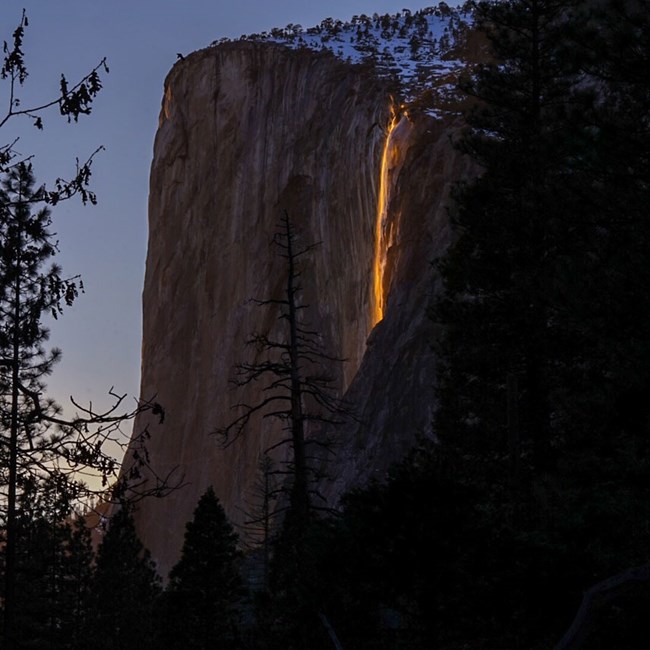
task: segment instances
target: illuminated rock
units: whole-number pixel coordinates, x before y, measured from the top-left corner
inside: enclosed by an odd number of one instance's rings
[[[431,261],[449,244],[446,203],[451,183],[465,173],[463,160],[450,144],[455,119],[429,116],[402,117],[391,135],[386,172],[386,211],[378,227],[378,196],[386,132],[391,120],[391,101],[386,83],[373,77],[368,68],[351,66],[327,53],[289,49],[276,44],[241,41],[202,50],[177,63],[167,78],[151,172],[148,251],[143,301],[142,397],[157,399],[167,411],[163,426],[151,422],[150,457],[160,476],[178,468],[187,485],[164,499],[143,502],[136,516],[139,532],[164,576],[178,558],[185,524],[207,486],[211,484],[233,522],[242,523],[252,503],[260,453],[283,436],[278,423],[254,418],[245,436],[223,449],[212,433],[233,418],[233,404],[257,402],[262,386],[233,389],[229,382],[239,361],[254,361],[255,351],[244,345],[251,333],[274,331],[277,316],[249,300],[281,297],[284,261],[275,254],[270,243],[284,208],[289,212],[305,243],[319,242],[302,277],[310,321],[323,337],[324,349],[348,361],[332,367],[337,391],[346,397],[358,418],[332,431],[339,445],[322,488],[333,506],[343,491],[382,473],[411,446],[417,434],[431,435],[434,360],[431,347],[436,331],[426,312],[437,286]],[[377,227],[391,246],[381,251],[383,319],[373,328],[378,312],[375,284]],[[136,432],[147,423],[136,422]]]

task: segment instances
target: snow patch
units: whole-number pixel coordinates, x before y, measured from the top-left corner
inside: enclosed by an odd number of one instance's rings
[[[356,15],[348,22],[326,18],[317,26],[305,29],[300,25],[290,24],[283,28],[275,28],[268,32],[243,36],[238,40],[277,43],[293,49],[305,48],[316,51],[329,51],[342,60],[354,65],[371,65],[378,76],[391,81],[396,95],[404,105],[419,104],[422,111],[437,117],[442,110],[427,106],[430,102],[422,101],[428,91],[435,89],[435,96],[450,101],[455,96],[457,76],[466,65],[459,57],[472,21],[472,1],[458,8],[451,8],[444,3],[414,12],[406,9],[393,15]],[[231,39],[220,39],[211,45],[218,45]]]

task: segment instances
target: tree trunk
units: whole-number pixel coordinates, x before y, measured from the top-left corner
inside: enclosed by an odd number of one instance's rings
[[[4,629],[3,633],[4,647],[8,650],[14,649],[15,633],[16,559],[16,537],[17,531],[16,518],[17,480],[18,436],[19,384],[20,341],[19,331],[20,313],[20,295],[21,289],[19,268],[17,268],[13,291],[14,291],[12,349],[11,369],[12,373],[12,391],[9,452],[9,478],[7,508],[5,555],[4,614]],[[20,267],[20,255],[16,266]]]
[[[285,212],[285,220],[288,264],[287,289],[288,314],[290,333],[291,408],[291,424],[294,464],[294,482],[291,494],[291,506],[294,510],[295,521],[301,526],[305,526],[307,521],[309,508],[309,499],[304,435],[304,417],[302,405],[302,383],[300,375],[299,358],[299,350],[296,295],[298,289],[295,285],[296,275],[293,245],[293,233],[288,215]]]

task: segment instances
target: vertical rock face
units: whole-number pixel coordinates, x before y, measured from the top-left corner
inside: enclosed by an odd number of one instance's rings
[[[211,483],[232,520],[241,524],[251,503],[260,455],[283,436],[279,426],[270,419],[252,419],[246,435],[224,448],[212,433],[232,420],[234,404],[257,402],[262,385],[236,389],[229,383],[238,362],[255,360],[256,350],[244,344],[251,334],[277,329],[277,313],[250,300],[282,297],[286,267],[270,244],[284,209],[290,214],[305,244],[321,242],[309,255],[302,278],[309,322],[321,333],[325,350],[348,361],[332,365],[337,393],[346,395],[357,418],[332,432],[339,442],[324,490],[333,505],[344,490],[382,472],[410,446],[418,433],[430,434],[433,397],[432,327],[426,311],[436,285],[431,260],[448,244],[445,202],[451,182],[463,173],[463,162],[449,144],[451,121],[403,117],[391,140],[400,149],[399,166],[389,171],[389,201],[385,227],[391,230],[392,247],[386,252],[384,319],[372,330],[374,248],[380,166],[391,102],[383,85],[362,69],[345,64],[329,54],[289,49],[269,43],[237,42],[197,52],[175,66],[167,80],[152,164],[149,208],[150,230],[143,303],[142,397],[159,400],[167,412],[163,426],[151,422],[150,463],[163,475],[177,467],[187,485],[164,499],[144,502],[136,516],[139,532],[165,575],[178,558],[184,529],[199,497]]]
[[[435,404],[434,389],[435,359],[433,347],[438,333],[430,315],[430,309],[441,286],[433,262],[442,255],[450,242],[448,200],[452,184],[470,173],[469,163],[451,146],[451,137],[458,126],[453,119],[439,120],[422,116],[415,118],[403,117],[392,136],[393,146],[401,150],[401,155],[395,157],[395,172],[390,179],[387,229],[391,230],[384,283],[386,302],[383,319],[372,329],[360,367],[345,396],[354,407],[360,421],[347,423],[336,432],[339,445],[338,457],[345,460],[329,465],[330,480],[323,488],[329,502],[335,503],[343,492],[372,478],[383,479],[389,466],[404,455],[419,436],[433,437],[432,422]]]
[[[376,83],[327,54],[298,53],[270,44],[237,43],[200,51],[177,65],[168,77],[155,146],[150,189],[150,231],[143,302],[142,397],[154,396],[166,409],[166,420],[160,428],[153,426],[149,452],[158,473],[165,474],[178,465],[187,485],[161,501],[150,500],[139,511],[138,522],[142,536],[165,573],[178,556],[185,522],[189,518],[200,495],[211,483],[233,520],[241,522],[256,476],[259,455],[281,435],[271,420],[253,420],[246,435],[223,450],[213,432],[233,418],[232,406],[243,401],[254,404],[259,389],[234,390],[229,383],[238,362],[255,360],[255,351],[244,344],[252,334],[276,328],[277,312],[251,303],[251,299],[280,298],[284,283],[284,263],[271,244],[283,210],[288,210],[305,244],[322,242],[312,253],[302,282],[310,320],[323,336],[324,347],[347,359],[335,380],[340,393],[344,391],[359,366],[370,327],[371,274],[377,169],[383,143],[382,129],[370,127],[386,122],[389,100]]]

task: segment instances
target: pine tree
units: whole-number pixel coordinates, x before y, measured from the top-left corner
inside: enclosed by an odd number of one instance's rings
[[[257,477],[250,497],[247,502],[246,519],[243,526],[243,540],[245,547],[255,555],[260,555],[262,562],[261,574],[257,582],[260,589],[264,591],[268,590],[271,552],[275,532],[274,517],[277,510],[277,503],[278,497],[282,492],[280,481],[274,470],[274,464],[267,452],[260,457],[258,462]]]
[[[85,517],[76,515],[71,522],[65,524],[65,534],[62,564],[62,578],[59,583],[63,608],[59,630],[60,638],[64,640],[65,648],[72,650],[84,650],[89,644],[84,632],[88,625],[91,600],[91,591],[93,570],[95,558],[91,540],[91,530],[87,525]]]
[[[144,650],[154,647],[155,622],[154,617],[156,601],[161,591],[160,580],[149,554],[137,536],[132,516],[125,504],[111,519],[98,551],[91,589],[92,597],[85,633],[87,644],[100,649]]]
[[[459,458],[476,473],[468,480],[483,490],[481,510],[494,520],[485,569],[478,582],[502,604],[509,602],[509,614],[493,610],[484,598],[486,621],[509,615],[513,625],[499,624],[522,643],[555,631],[595,581],[647,563],[648,488],[641,478],[650,465],[647,442],[650,425],[644,398],[650,388],[648,234],[648,147],[647,18],[637,2],[560,3],[538,0],[480,3],[478,19],[491,38],[495,62],[482,66],[465,87],[477,100],[462,147],[483,167],[479,178],[457,188],[453,215],[458,237],[439,266],[445,288],[435,315],[446,327],[440,353],[438,432],[444,445],[459,448]],[[514,641],[503,638],[494,644],[509,647]]]
[[[20,504],[23,497],[52,504],[52,512],[41,515],[52,525],[59,525],[71,515],[75,503],[92,493],[79,471],[92,467],[107,480],[117,474],[121,464],[105,446],[107,439],[120,440],[111,435],[123,420],[134,417],[135,413],[121,414],[115,412],[123,397],[116,396],[115,405],[102,414],[78,407],[83,413],[70,420],[64,419],[57,404],[44,396],[46,379],[61,356],[59,349],[46,350],[49,333],[43,322],[47,316],[57,317],[74,301],[82,287],[78,278],[65,278],[59,266],[50,262],[57,252],[49,207],[44,204],[44,190],[36,185],[31,164],[19,162],[2,175],[0,186],[0,441],[0,457],[3,467],[0,483],[5,518],[4,625],[5,642],[9,646],[16,613],[17,557],[20,552],[17,527],[23,516]],[[122,476],[128,481],[131,473],[127,467]],[[32,491],[43,491],[41,501]],[[135,473],[139,468],[136,463],[131,469]]]
[[[20,514],[16,522],[17,551],[15,560],[16,576],[15,627],[13,637],[19,647],[27,646],[38,648],[62,648],[61,641],[56,631],[61,618],[60,600],[58,590],[61,578],[65,529],[56,523],[56,506],[44,493],[41,486],[32,483],[21,490],[19,502]]]
[[[18,630],[17,577],[19,557],[28,558],[19,540],[19,526],[24,520],[21,503],[27,503],[28,489],[44,490],[43,497],[56,493],[56,509],[44,516],[44,522],[59,534],[62,523],[80,500],[93,492],[81,479],[84,470],[91,468],[102,476],[105,487],[116,480],[121,464],[103,445],[108,441],[120,443],[119,424],[145,410],[163,411],[158,405],[143,403],[130,413],[118,413],[124,397],[111,392],[113,406],[100,413],[75,402],[76,415],[69,420],[63,418],[57,405],[45,396],[45,379],[60,356],[60,350],[45,350],[48,333],[43,321],[50,316],[56,319],[76,297],[81,285],[77,278],[65,278],[57,265],[49,263],[57,251],[57,242],[52,232],[49,207],[77,196],[85,203],[96,203],[96,196],[89,188],[92,161],[99,148],[82,164],[77,161],[75,172],[70,179],[57,178],[51,187],[36,186],[30,156],[23,157],[15,148],[17,138],[8,137],[0,143],[0,443],[0,499],[4,523],[3,630],[3,648],[10,650],[16,646],[16,635],[24,631]],[[26,118],[42,130],[46,113],[56,109],[69,123],[91,112],[93,102],[102,87],[99,71],[109,72],[104,60],[76,82],[69,83],[64,75],[60,76],[59,91],[48,97],[25,99],[20,94],[29,75],[25,61],[24,41],[28,20],[24,9],[20,22],[4,45],[0,71],[0,84],[6,87],[6,101],[0,119],[0,130],[11,122]],[[156,477],[156,485],[144,487],[137,474],[147,460],[144,451],[131,467],[124,468],[115,490],[124,493],[126,481],[134,499],[153,493],[165,493],[170,480]],[[148,434],[144,430],[136,440],[141,447]],[[37,643],[25,637],[21,643]],[[63,586],[57,583],[55,591],[63,591]]]
[[[258,306],[277,310],[281,331],[274,337],[264,333],[254,334],[248,342],[263,360],[238,364],[235,385],[242,387],[259,381],[266,383],[263,398],[256,404],[240,404],[236,406],[240,414],[218,432],[228,446],[244,433],[255,415],[259,414],[264,418],[274,418],[284,423],[287,436],[274,446],[288,445],[291,449],[285,473],[291,478],[288,494],[290,516],[300,530],[307,526],[311,513],[318,459],[307,451],[310,446],[326,446],[322,442],[308,436],[310,423],[337,422],[342,415],[348,415],[341,400],[335,396],[327,366],[340,360],[325,353],[321,348],[319,332],[312,330],[303,314],[309,305],[302,304],[301,263],[316,245],[302,245],[290,216],[285,211],[278,231],[272,238],[279,254],[286,262],[285,289],[281,298],[271,298],[254,301]]]
[[[83,203],[96,203],[96,196],[89,188],[92,161],[99,148],[83,164],[77,161],[75,173],[67,180],[59,176],[50,187],[35,185],[30,156],[17,152],[17,139],[4,133],[0,142],[0,443],[0,494],[5,528],[3,598],[3,646],[9,650],[15,647],[17,555],[22,552],[17,545],[19,506],[25,485],[56,487],[69,516],[75,501],[90,491],[75,473],[93,466],[107,482],[115,480],[121,464],[101,446],[115,433],[120,421],[135,416],[135,412],[119,414],[118,409],[124,397],[111,393],[115,405],[102,413],[94,412],[92,406],[75,405],[79,411],[71,421],[63,420],[55,403],[44,396],[44,381],[60,356],[60,350],[45,350],[48,333],[43,321],[50,316],[57,318],[65,306],[71,305],[82,285],[77,278],[64,278],[59,267],[50,263],[57,250],[56,238],[52,232],[49,207],[78,196]],[[48,112],[57,112],[70,123],[91,112],[93,102],[102,87],[100,71],[108,72],[105,58],[85,76],[71,82],[61,74],[58,91],[49,96],[21,96],[29,76],[25,58],[24,41],[29,19],[23,9],[20,22],[5,42],[0,67],[0,84],[5,90],[0,129],[20,119],[30,120],[37,129],[42,129]],[[123,472],[126,477],[139,469],[134,467]]]
[[[33,120],[33,126],[42,131],[44,124],[44,114],[55,107],[68,122],[77,122],[80,115],[87,115],[91,113],[93,101],[102,88],[99,71],[109,72],[106,59],[102,59],[90,72],[76,82],[71,84],[65,76],[61,75],[58,94],[52,97],[30,98],[35,103],[23,102],[20,93],[29,75],[25,61],[24,42],[26,30],[30,22],[23,8],[21,20],[13,32],[10,41],[4,40],[2,65],[0,69],[0,80],[6,81],[8,86],[6,110],[0,117],[0,129],[16,118],[25,118]],[[58,178],[55,190],[47,193],[47,201],[53,205],[76,194],[81,195],[83,202],[95,202],[95,195],[87,189],[90,176],[91,157],[85,164],[78,166],[75,178],[68,182]],[[8,171],[16,162],[18,155],[14,148],[17,139],[0,145],[0,172]]]
[[[469,440],[478,453],[523,457],[540,469],[552,463],[560,448],[595,445],[607,447],[619,432],[645,426],[641,396],[649,384],[647,332],[650,279],[645,262],[650,241],[647,219],[648,128],[646,118],[648,99],[645,44],[650,30],[639,3],[565,3],[537,0],[479,4],[479,20],[490,36],[496,62],[483,65],[465,87],[478,103],[468,117],[470,129],[460,145],[484,168],[477,180],[457,187],[453,217],[459,238],[439,264],[445,290],[435,315],[447,328],[440,351],[438,434]],[[624,49],[629,68],[623,63],[616,44]]]
[[[171,649],[205,650],[234,647],[237,634],[238,609],[243,593],[242,582],[239,571],[240,553],[237,548],[237,538],[211,486],[200,499],[194,513],[192,521],[187,523],[181,557],[170,573],[169,584],[165,593],[163,611],[163,623],[165,646]]]
[[[286,436],[273,447],[289,445],[290,451],[286,469],[276,471],[289,477],[287,516],[285,520],[293,530],[292,538],[297,546],[308,525],[312,514],[315,491],[314,484],[319,476],[318,467],[323,459],[308,450],[313,447],[328,448],[327,442],[313,436],[314,424],[340,422],[342,418],[351,416],[344,402],[335,396],[331,374],[328,367],[341,360],[325,353],[322,349],[319,333],[311,328],[304,314],[309,306],[301,303],[303,289],[300,278],[303,272],[304,259],[316,245],[301,245],[299,236],[286,210],[273,240],[280,257],[286,261],[285,289],[281,298],[272,298],[254,301],[261,307],[277,310],[281,329],[277,335],[254,334],[248,342],[262,360],[238,364],[235,384],[241,387],[262,381],[265,386],[258,404],[237,404],[240,414],[226,426],[217,430],[228,445],[245,433],[254,416],[274,418],[283,423]]]
[[[576,16],[579,26],[574,36],[582,76],[581,93],[592,100],[582,103],[572,116],[576,132],[581,134],[583,154],[576,162],[581,176],[590,179],[584,192],[572,182],[583,209],[599,234],[590,252],[596,261],[589,270],[589,280],[579,291],[580,319],[600,361],[602,389],[588,403],[588,428],[593,429],[595,423],[605,423],[609,429],[639,430],[648,425],[643,403],[650,381],[649,315],[650,272],[646,262],[650,245],[650,227],[647,217],[650,194],[647,179],[650,174],[650,126],[647,118],[650,102],[650,4],[645,0],[606,0],[587,5]]]
[[[80,633],[86,620],[93,554],[90,542],[90,531],[85,528],[83,519],[78,518],[71,522],[64,519],[68,510],[66,501],[51,484],[30,482],[21,485],[17,529],[15,627],[13,636],[19,647],[80,650],[86,647],[85,640],[80,639]]]
[[[50,210],[46,206],[34,212],[31,206],[42,198],[40,190],[36,188],[31,165],[19,163],[5,174],[0,189],[0,271],[2,278],[0,285],[0,363],[10,371],[0,374],[0,414],[4,444],[1,453],[8,473],[5,480],[7,507],[6,532],[5,616],[7,629],[11,628],[14,614],[17,505],[21,484],[38,485],[40,477],[48,472],[73,434],[70,430],[50,431],[43,421],[43,416],[56,416],[56,408],[53,402],[40,403],[39,397],[43,390],[43,378],[47,376],[61,354],[57,349],[47,353],[43,346],[48,337],[48,331],[42,324],[43,315],[49,313],[57,316],[65,304],[70,305],[78,293],[78,282],[62,278],[60,268],[54,265],[48,269],[46,265],[57,250],[50,228]]]
[[[471,438],[477,451],[526,456],[541,468],[568,438],[580,444],[609,436],[626,418],[639,422],[639,400],[647,381],[648,346],[644,345],[649,304],[643,297],[650,286],[645,261],[650,243],[646,214],[649,137],[644,115],[647,111],[647,18],[635,3],[576,3],[521,0],[479,4],[479,21],[490,37],[496,62],[483,65],[464,88],[476,98],[476,107],[468,116],[470,130],[460,144],[485,170],[475,181],[457,187],[453,217],[459,237],[440,264],[445,290],[435,316],[448,327],[440,352],[438,433]]]
[[[577,218],[570,220],[577,200],[563,188],[572,171],[575,138],[564,138],[570,127],[565,115],[576,73],[562,46],[566,28],[567,3],[542,0],[479,4],[479,19],[490,37],[497,63],[484,64],[464,88],[477,99],[477,106],[468,116],[470,129],[461,145],[485,170],[475,181],[456,188],[454,222],[460,236],[440,264],[445,290],[435,315],[448,326],[441,352],[440,390],[442,403],[437,422],[438,432],[471,437],[478,449],[485,446],[499,453],[519,453],[516,432],[508,431],[507,415],[508,390],[518,416],[518,427],[537,465],[546,465],[553,442],[552,414],[558,412],[553,393],[563,373],[570,373],[584,348],[580,342],[581,334],[567,310],[567,284],[585,261],[580,249],[587,248],[594,229]]]

